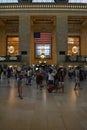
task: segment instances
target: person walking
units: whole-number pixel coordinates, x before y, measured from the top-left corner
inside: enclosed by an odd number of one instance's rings
[[[12,74],[12,69],[13,68],[9,67],[7,69],[6,75],[7,73],[7,79],[9,85],[10,81]]]
[[[79,89],[80,87],[80,70],[79,65],[77,68],[76,66],[75,73],[75,85],[74,90],[76,90],[78,85]]]
[[[37,90],[39,87],[41,91],[42,89],[42,83],[43,79],[42,75],[38,69],[36,72],[36,78]]]
[[[63,68],[60,68],[58,72],[59,77],[58,75],[59,84],[59,88],[62,89],[63,94],[64,92],[64,82],[65,76],[65,72]]]
[[[18,95],[19,93],[18,97],[21,99],[23,99],[22,95],[23,83],[22,84],[23,75],[20,74],[18,80],[17,79],[18,85]]]

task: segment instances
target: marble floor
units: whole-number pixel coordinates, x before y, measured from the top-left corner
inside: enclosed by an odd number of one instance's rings
[[[17,85],[15,80],[11,79],[10,86],[8,85],[6,80],[2,81],[0,81],[0,130],[87,130],[87,80],[82,81],[81,84],[81,85],[83,89],[74,91],[74,80],[71,80],[67,78],[65,80],[65,92],[63,93],[61,93],[61,89],[59,92],[55,93],[48,93],[46,89],[46,87],[44,87],[42,91],[36,89],[35,81],[33,81],[31,86],[27,85],[27,87],[24,83],[23,92],[23,100],[19,99],[17,91]]]

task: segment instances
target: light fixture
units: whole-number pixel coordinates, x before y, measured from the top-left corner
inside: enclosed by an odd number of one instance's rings
[[[43,52],[40,57],[41,59],[45,59],[45,54]]]

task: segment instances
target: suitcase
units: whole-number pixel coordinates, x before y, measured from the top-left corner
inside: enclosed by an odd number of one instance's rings
[[[56,92],[58,92],[56,91],[61,89],[64,94],[64,87],[61,87],[53,85],[49,85],[47,88],[47,89],[49,93]]]
[[[50,93],[57,89],[55,85],[49,85],[47,88],[48,92]]]

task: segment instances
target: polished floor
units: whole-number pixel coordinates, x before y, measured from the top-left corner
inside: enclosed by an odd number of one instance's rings
[[[81,82],[81,87],[84,89],[79,89],[75,91],[74,90],[74,80],[71,80],[67,78],[65,80],[65,92],[63,93],[61,93],[61,89],[59,92],[55,93],[48,93],[46,89],[46,86],[42,91],[36,89],[35,81],[33,81],[31,86],[27,85],[27,87],[24,83],[23,92],[23,100],[19,99],[17,91],[17,85],[15,80],[11,79],[10,86],[8,85],[6,80],[2,81],[0,81],[0,130],[87,130],[87,80]]]

